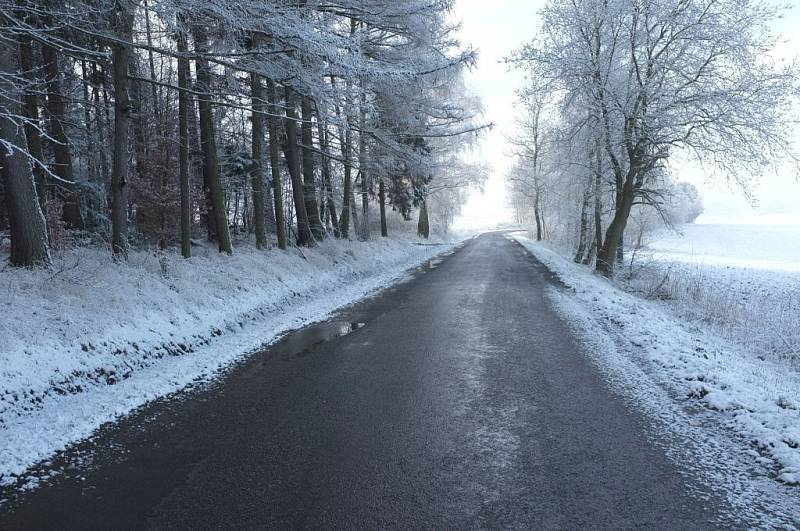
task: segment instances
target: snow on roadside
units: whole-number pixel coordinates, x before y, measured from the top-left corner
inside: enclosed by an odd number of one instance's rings
[[[605,279],[519,234],[512,235],[564,283],[566,289],[551,288],[548,295],[558,312],[588,346],[587,351],[614,389],[658,424],[659,437],[671,440],[667,453],[703,478],[709,487],[724,492],[737,518],[756,526],[782,528],[800,526],[800,422],[800,375],[775,362],[761,359],[703,329],[682,320],[664,305],[626,293]],[[687,455],[693,464],[687,466]]]
[[[326,318],[332,312],[394,282],[412,268],[458,244],[439,241],[437,245],[421,245],[416,237],[367,242],[326,241],[313,249],[286,252],[243,249],[230,258],[202,248],[190,261],[170,253],[160,259],[147,252],[133,252],[128,264],[114,265],[104,250],[84,248],[65,254],[51,270],[0,269],[0,293],[4,294],[0,316],[0,485],[11,485],[29,467],[90,434],[101,425],[146,403],[196,382],[206,380],[260,346],[297,327]]]

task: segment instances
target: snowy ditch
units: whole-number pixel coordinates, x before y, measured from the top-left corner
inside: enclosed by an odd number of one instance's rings
[[[126,414],[149,401],[211,379],[258,348],[279,339],[286,332],[328,317],[331,313],[399,280],[411,269],[442,253],[451,252],[457,243],[440,241],[433,245],[423,245],[414,237],[360,243],[327,241],[313,249],[287,252],[243,249],[230,258],[202,248],[199,256],[186,261],[174,254],[159,258],[147,252],[133,253],[128,264],[114,266],[106,252],[98,249],[81,249],[64,255],[51,270],[0,270],[0,290],[6,298],[0,320],[0,486],[36,485],[24,477],[27,469],[68,446],[91,435],[99,426]]]
[[[663,302],[646,300],[624,291],[612,283],[516,232],[509,237],[519,242],[559,278],[565,287],[549,289],[548,299],[585,345],[587,354],[605,376],[610,386],[635,408],[651,419],[656,440],[674,461],[713,490],[723,493],[732,508],[731,518],[754,526],[772,528],[793,528],[800,524],[800,375],[785,364],[758,356],[698,325],[681,319]]]

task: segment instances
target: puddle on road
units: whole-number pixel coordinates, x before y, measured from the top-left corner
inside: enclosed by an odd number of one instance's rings
[[[317,347],[331,340],[345,336],[365,326],[366,322],[343,320],[332,320],[309,325],[300,329],[289,332],[274,344],[265,346],[242,373],[243,378],[252,378],[258,374],[270,359],[277,359],[288,360],[292,358],[304,357]]]
[[[365,322],[354,322],[339,320],[335,320],[313,324],[290,333],[268,349],[271,353],[282,358],[289,357],[302,357],[319,345],[333,339],[345,336],[365,326]]]
[[[246,378],[252,378],[272,359],[288,360],[294,358],[305,357],[317,347],[327,342],[347,335],[365,326],[367,321],[372,320],[372,316],[358,312],[360,320],[336,319],[309,325],[305,327],[289,332],[278,341],[259,350],[252,362],[241,375]],[[394,294],[404,289],[406,285],[428,271],[436,269],[458,249],[454,249],[434,257],[413,269],[391,286],[381,292],[381,295]]]

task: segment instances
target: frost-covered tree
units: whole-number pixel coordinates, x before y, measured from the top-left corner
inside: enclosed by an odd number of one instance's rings
[[[388,233],[385,214],[397,175],[414,175],[412,209],[419,206],[427,184],[445,174],[438,162],[462,149],[456,139],[481,128],[476,105],[466,95],[460,77],[476,56],[458,42],[449,19],[452,0],[338,0],[332,1],[238,0],[230,2],[197,2],[193,0],[0,0],[3,35],[19,41],[20,75],[6,78],[23,103],[15,122],[26,130],[21,137],[2,139],[31,161],[39,205],[52,227],[85,228],[108,240],[116,257],[125,258],[129,244],[157,243],[160,248],[180,239],[183,256],[191,256],[192,236],[202,229],[222,252],[231,252],[235,244],[254,231],[257,247],[268,247],[269,231],[283,249],[291,236],[300,245],[311,245],[331,232],[346,239],[355,223],[359,239],[368,239],[373,205],[378,202],[383,236]]]
[[[769,30],[771,22],[782,13],[783,7],[763,0],[576,0],[572,2],[548,2],[542,12],[544,28],[540,36],[517,53],[513,58],[541,78],[567,115],[586,117],[571,121],[564,130],[589,130],[604,160],[600,164],[614,185],[614,208],[597,255],[597,270],[610,276],[631,211],[638,201],[651,202],[657,193],[653,184],[676,150],[701,161],[731,181],[747,188],[753,176],[761,175],[775,160],[793,156],[787,132],[792,118],[791,97],[796,87],[792,67],[776,64],[768,55],[776,40]]]

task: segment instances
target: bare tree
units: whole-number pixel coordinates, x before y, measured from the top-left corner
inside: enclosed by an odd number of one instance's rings
[[[546,25],[541,37],[514,56],[544,80],[564,109],[574,109],[565,117],[588,113],[601,141],[601,148],[614,185],[614,210],[597,253],[597,270],[611,276],[621,249],[624,231],[633,207],[639,201],[649,202],[655,196],[651,185],[677,149],[702,161],[747,190],[751,179],[779,158],[794,157],[787,134],[792,115],[790,99],[795,83],[792,71],[763,59],[763,53],[774,45],[774,39],[767,31],[768,23],[781,14],[782,7],[756,1],[704,0],[693,2],[654,2],[647,0],[586,0],[568,3],[549,1],[542,14]]]

